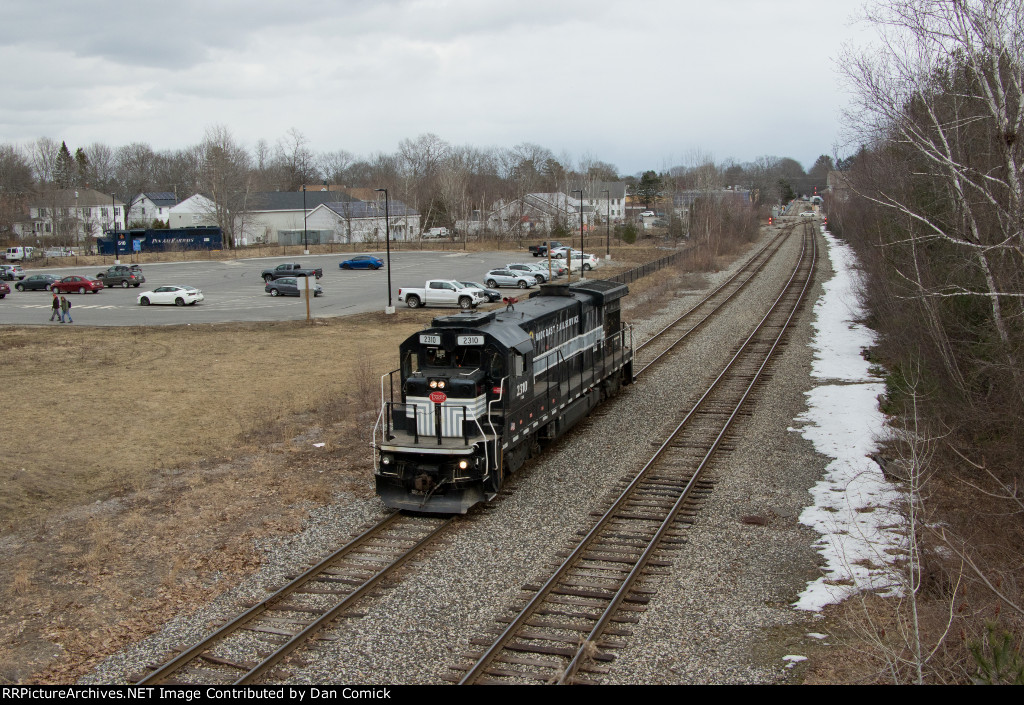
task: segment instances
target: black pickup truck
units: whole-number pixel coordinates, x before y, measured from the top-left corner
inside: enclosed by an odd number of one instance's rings
[[[323,274],[322,268],[304,268],[301,264],[295,263],[285,263],[272,268],[263,270],[261,274],[262,279],[266,282],[270,282],[282,277],[302,277],[315,276],[316,279],[320,279]]]
[[[535,257],[547,256],[549,248],[549,243],[543,242],[541,245],[529,246],[528,250]],[[550,244],[550,249],[554,250],[564,246],[563,244],[557,241],[552,241]]]

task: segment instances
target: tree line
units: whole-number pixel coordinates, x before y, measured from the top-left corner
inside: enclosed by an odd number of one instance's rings
[[[293,129],[272,144],[263,138],[250,148],[242,144],[225,125],[210,125],[201,143],[183,148],[157,151],[141,141],[115,147],[101,143],[71,146],[46,136],[26,144],[0,144],[0,235],[25,214],[25,196],[57,188],[85,187],[108,193],[126,203],[142,192],[173,192],[180,200],[198,192],[207,195],[217,204],[216,218],[230,238],[232,213],[243,212],[258,192],[315,189],[320,185],[389,189],[390,194],[421,213],[423,227],[445,226],[453,229],[456,222],[487,213],[498,200],[510,201],[534,192],[562,192],[591,187],[600,182],[626,181],[629,192],[648,204],[676,190],[736,186],[753,190],[762,204],[823,188],[833,159],[822,155],[808,173],[795,159],[766,157],[742,164],[730,160],[717,164],[708,156],[695,155],[685,165],[622,176],[614,165],[588,156],[577,159],[528,142],[504,149],[454,145],[431,133],[400,141],[396,151],[359,156],[346,150],[317,152],[299,130]]]
[[[874,355],[887,368],[886,410],[895,415],[901,471],[910,488],[907,581],[910,611],[900,614],[903,642],[885,641],[880,654],[895,679],[921,682],[1024,681],[1019,635],[1024,634],[1024,585],[1020,547],[1024,534],[1024,507],[1018,489],[1024,478],[1024,236],[1024,4],[1021,0],[889,0],[869,6],[866,17],[882,39],[874,49],[848,52],[841,64],[857,99],[849,124],[852,138],[864,145],[844,163],[844,187],[826,196],[830,228],[856,247],[864,268],[867,303],[880,340]]]

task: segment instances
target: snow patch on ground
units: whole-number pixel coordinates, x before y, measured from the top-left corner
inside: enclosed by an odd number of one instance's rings
[[[885,479],[880,467],[869,457],[878,450],[878,440],[886,436],[884,417],[878,407],[878,396],[884,392],[884,383],[873,374],[861,351],[874,343],[875,333],[858,321],[864,316],[859,294],[861,284],[856,258],[850,247],[824,232],[834,275],[823,287],[824,293],[815,306],[814,362],[812,376],[828,382],[807,392],[807,410],[794,420],[802,426],[793,429],[814,444],[816,451],[832,458],[824,477],[810,490],[814,503],[803,511],[799,520],[822,534],[816,545],[825,560],[824,576],[810,583],[793,606],[802,610],[819,611],[829,604],[835,604],[860,591],[873,591],[886,595],[898,594],[901,588],[891,567],[895,559],[906,551],[903,521],[897,509],[902,495],[897,487]]]

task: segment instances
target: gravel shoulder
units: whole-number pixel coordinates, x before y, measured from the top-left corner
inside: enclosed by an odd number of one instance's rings
[[[713,376],[732,348],[734,326],[748,327],[759,316],[758,307],[775,294],[794,257],[790,244],[769,268],[773,274],[749,286],[726,320],[707,326],[675,363],[665,365],[626,390],[537,460],[527,465],[498,502],[461,520],[445,540],[358,615],[342,618],[319,644],[289,666],[290,682],[442,684],[472,645],[519,596],[521,586],[541,577],[557,552],[575,542],[577,532],[589,524],[589,511],[622,477],[640,467],[649,456],[653,442]],[[667,575],[651,578],[645,586],[658,590],[603,682],[619,684],[774,683],[795,677],[782,656],[805,653],[813,644],[814,619],[788,607],[808,580],[818,577],[818,559],[811,546],[816,536],[796,520],[826,462],[799,435],[787,430],[803,407],[803,392],[810,388],[810,317],[816,285],[786,346],[737,433],[733,451],[721,454],[712,473],[717,482]],[[259,543],[263,568],[195,613],[174,618],[158,632],[111,657],[79,682],[88,683],[124,682],[147,665],[165,660],[171,649],[199,639],[216,621],[235,615],[246,601],[261,599],[289,575],[343,543],[349,535],[385,514],[379,501],[347,495],[313,512],[301,532]],[[634,325],[638,340],[655,331],[697,301],[704,291],[680,291],[660,313]],[[829,276],[827,258],[820,258],[817,282]],[[709,288],[727,275],[721,272],[706,277]],[[750,516],[763,518],[764,524],[743,523]]]

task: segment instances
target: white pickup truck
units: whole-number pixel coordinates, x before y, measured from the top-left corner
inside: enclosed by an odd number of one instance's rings
[[[398,302],[404,302],[409,308],[417,308],[421,306],[457,306],[464,310],[474,308],[480,303],[485,302],[487,298],[485,293],[479,289],[464,287],[460,282],[453,280],[427,280],[423,288],[400,288],[398,294]]]

